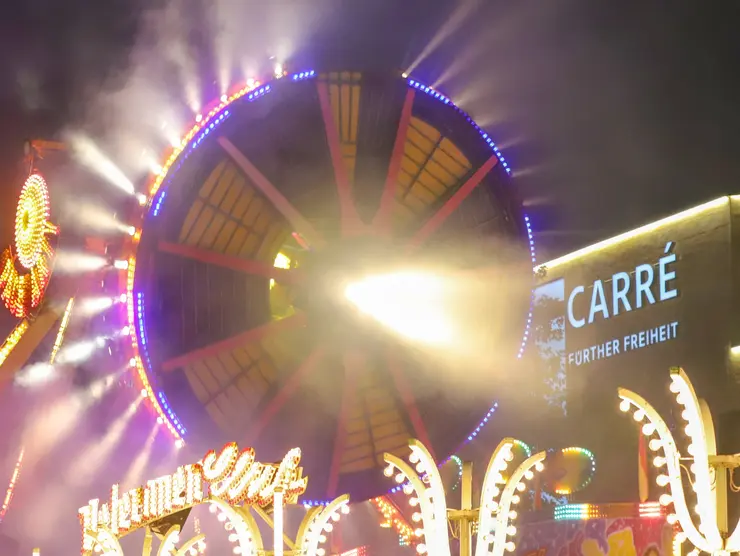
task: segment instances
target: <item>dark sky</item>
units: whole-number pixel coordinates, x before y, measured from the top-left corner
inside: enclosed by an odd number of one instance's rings
[[[295,58],[304,63],[404,67],[415,59],[440,31],[452,30],[421,62],[413,74],[431,83],[442,77],[439,87],[490,129],[519,175],[515,180],[539,230],[539,246],[554,255],[714,197],[737,191],[740,180],[739,134],[740,130],[740,39],[736,33],[740,4],[735,0],[674,1],[636,0],[482,0],[455,26],[454,10],[463,2],[432,0],[277,0],[239,3],[253,10],[241,23],[245,38],[258,35],[266,56],[281,33],[280,26],[264,24],[291,12],[314,12],[296,46]],[[134,72],[131,53],[135,43],[141,51],[142,20],[164,8],[165,1],[18,0],[4,5],[0,26],[0,119],[0,175],[2,179],[0,241],[7,242],[18,183],[11,178],[24,136],[52,135],[64,126],[90,124],[96,97],[124,88]],[[178,4],[195,43],[211,44],[219,26],[199,30],[199,25],[214,14],[202,13],[196,0],[183,0]],[[161,57],[167,38],[151,42],[149,58]],[[208,3],[228,13],[237,0]],[[214,70],[201,63],[201,74]]]

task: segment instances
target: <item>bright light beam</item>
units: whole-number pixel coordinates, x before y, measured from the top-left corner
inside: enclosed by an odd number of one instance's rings
[[[113,185],[132,196],[135,192],[134,186],[131,181],[115,163],[106,156],[93,140],[86,136],[79,133],[71,133],[68,138],[68,142],[70,146],[73,156],[79,163],[85,166]]]
[[[397,333],[415,341],[432,344],[447,343],[453,339],[453,332],[449,316],[444,308],[445,287],[443,278],[435,275],[421,272],[400,272],[390,274],[370,276],[348,285],[344,291],[346,298],[361,311]]]
[[[155,439],[161,426],[160,424],[155,422],[148,436],[139,452],[127,471],[121,484],[126,488],[131,488],[140,483],[145,469],[151,457]]]
[[[119,443],[124,434],[126,429],[142,402],[144,398],[138,396],[121,415],[117,417],[106,433],[102,440],[97,441],[86,450],[82,451],[78,460],[72,468],[76,470],[73,476],[85,481],[95,474],[96,470],[105,468],[105,464],[108,459],[115,448]]]

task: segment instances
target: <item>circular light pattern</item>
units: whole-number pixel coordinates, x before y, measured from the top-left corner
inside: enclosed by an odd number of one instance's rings
[[[549,473],[547,479],[548,487],[557,495],[569,495],[585,488],[592,480],[595,474],[596,467],[594,454],[585,448],[577,447],[569,447],[559,450],[550,456],[548,467]]]
[[[175,145],[162,165],[156,167],[149,188],[148,195],[142,195],[139,199],[139,204],[146,210],[140,215],[142,219],[148,215],[154,217],[158,216],[167,193],[166,182],[172,168],[176,171],[192,150],[196,149],[212,130],[231,114],[227,107],[244,96],[250,103],[270,93],[272,89],[270,84],[265,85],[249,80],[246,85],[230,95],[224,95],[217,100],[207,114],[197,114],[194,124],[184,136],[179,144]],[[160,403],[155,392],[155,383],[149,379],[151,370],[142,361],[139,339],[134,332],[131,337],[134,356],[131,361],[155,411],[167,426],[173,437],[182,442],[182,427],[170,408]],[[409,87],[416,89],[452,107],[464,116],[469,124],[473,126],[497,157],[508,175],[512,173],[511,169],[500,150],[486,132],[475,123],[471,117],[447,97],[436,90],[403,74],[404,79]],[[130,256],[127,277],[127,291],[128,299],[127,308],[128,320],[132,330],[136,329],[134,305],[133,301],[134,291],[136,254],[135,248],[141,235],[137,234],[134,238],[134,251]],[[534,291],[532,291],[527,318],[517,357],[521,358],[528,341],[534,307]],[[523,215],[533,269],[536,262],[535,247],[532,227],[529,216]],[[312,79],[317,76],[314,70],[291,74],[291,80],[296,82]],[[472,441],[498,405],[495,403],[465,443]],[[146,344],[146,338],[142,336],[141,343]],[[163,398],[163,392],[158,391],[159,398]],[[398,489],[390,489],[391,494]]]
[[[35,266],[43,250],[50,212],[48,190],[44,178],[38,174],[32,174],[26,180],[22,189],[17,206],[15,224],[15,244],[17,259],[24,268],[31,269]]]
[[[34,309],[40,306],[52,271],[53,250],[47,236],[58,233],[58,228],[48,221],[50,211],[48,191],[44,178],[38,174],[32,174],[26,179],[20,195],[16,213],[15,232],[15,246],[6,248],[0,256],[0,297],[8,310],[17,318],[24,318]]]

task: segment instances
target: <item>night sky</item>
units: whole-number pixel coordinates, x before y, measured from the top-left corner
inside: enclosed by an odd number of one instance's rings
[[[315,0],[240,3],[244,34],[255,56],[267,55],[296,25],[279,26],[285,13],[310,12],[305,29],[293,38],[292,59],[317,65],[408,67],[440,31],[454,27],[412,72],[419,78],[438,85],[491,131],[518,174],[515,182],[534,219],[541,251],[554,255],[726,193],[737,192],[740,173],[737,136],[740,131],[740,39],[735,35],[740,6],[735,0],[673,1],[542,0],[457,2],[434,0]],[[141,40],[141,22],[165,9],[165,2],[64,0],[26,0],[7,5],[3,16],[0,94],[0,175],[2,179],[2,244],[9,240],[12,200],[20,185],[12,177],[24,136],[50,136],[67,126],[86,126],[95,119],[94,98],[127,87],[127,80],[135,71],[132,50]],[[200,49],[208,52],[218,31],[192,0],[181,0],[180,13]],[[151,42],[151,58],[161,56],[166,37]],[[228,13],[237,2],[224,1],[208,3]],[[200,75],[215,70],[202,61],[210,56],[201,53]],[[151,87],[170,87],[176,96],[178,85],[153,83]],[[462,3],[464,16],[451,16]],[[101,125],[107,135],[117,130]]]

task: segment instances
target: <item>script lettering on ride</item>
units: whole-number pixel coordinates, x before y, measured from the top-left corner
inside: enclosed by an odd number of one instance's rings
[[[174,474],[150,480],[145,485],[121,494],[119,485],[112,485],[110,502],[102,503],[96,498],[78,511],[83,531],[83,543],[92,547],[93,540],[89,535],[96,534],[102,526],[117,537],[181,510],[194,506],[211,498],[218,498],[232,505],[242,504],[266,506],[272,503],[276,488],[282,488],[285,502],[294,502],[306,489],[308,477],[303,477],[299,466],[301,455],[300,448],[291,449],[280,462],[265,464],[256,462],[253,447],[240,451],[236,443],[229,443],[218,453],[210,450],[200,462],[179,467]]]

